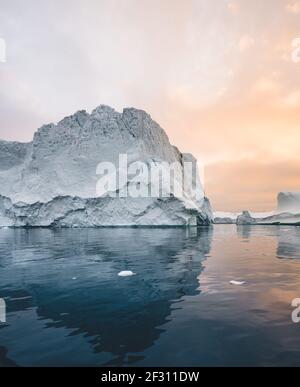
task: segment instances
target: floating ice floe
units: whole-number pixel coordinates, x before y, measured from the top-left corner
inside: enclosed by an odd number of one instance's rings
[[[122,271],[118,273],[118,276],[122,277],[126,277],[136,275],[136,273],[134,273],[131,271]]]
[[[230,284],[238,286],[244,285],[245,283],[245,281],[240,281],[232,280],[231,279]]]
[[[76,280],[77,278],[78,277],[73,277],[72,280]]]

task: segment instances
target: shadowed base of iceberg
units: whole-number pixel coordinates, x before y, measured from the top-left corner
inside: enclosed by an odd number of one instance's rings
[[[0,227],[72,227],[179,227],[195,227],[203,225],[209,225],[212,221],[212,214],[208,210],[210,207],[208,199],[204,198],[202,203],[197,206],[188,206],[186,202],[175,197],[163,198],[112,198],[108,197],[94,198],[87,199],[78,197],[66,196],[59,196],[54,198],[50,201],[45,203],[38,202],[31,204],[21,202],[17,203],[13,203],[8,197],[0,196]]]

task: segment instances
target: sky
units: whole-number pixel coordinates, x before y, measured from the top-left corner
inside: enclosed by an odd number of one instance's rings
[[[82,109],[89,111],[101,104],[110,105],[120,112],[125,107],[137,107],[145,110],[166,130],[171,142],[185,152],[192,153],[205,168],[205,190],[215,210],[222,211],[268,211],[276,208],[276,196],[279,191],[300,191],[300,0],[54,0],[0,0],[0,43],[5,41],[5,62],[0,60],[0,139],[30,141],[36,129],[46,123],[58,121],[64,117]]]

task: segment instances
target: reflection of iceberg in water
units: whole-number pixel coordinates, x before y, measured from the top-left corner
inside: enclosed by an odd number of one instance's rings
[[[246,225],[237,225],[237,233],[239,237],[240,238],[245,240],[246,243],[249,239],[250,239],[252,230],[253,230],[253,226],[244,224]]]
[[[300,259],[300,231],[299,227],[291,227],[287,228],[282,228],[278,235],[277,257],[282,259],[286,258],[287,259]]]
[[[97,229],[75,230],[11,230],[4,235],[0,234],[1,257],[0,262],[4,269],[0,277],[0,293],[7,298],[8,311],[23,311],[30,307],[36,307],[38,318],[47,321],[46,325],[47,329],[66,328],[74,335],[83,335],[87,337],[94,353],[111,353],[109,364],[116,365],[127,364],[135,360],[135,355],[149,347],[157,340],[162,330],[158,328],[165,323],[174,307],[180,307],[179,301],[184,295],[197,295],[199,284],[197,279],[203,268],[202,263],[209,252],[212,234],[211,227],[191,230],[175,229]],[[129,278],[120,278],[117,274],[122,270],[131,270],[138,274]],[[29,337],[28,345],[38,351],[39,344]],[[72,358],[66,358],[66,365],[72,365]],[[55,352],[51,364],[55,364]],[[62,341],[59,345],[63,347],[66,344]]]
[[[237,236],[245,242],[249,242],[250,240],[260,236],[263,230],[263,235],[272,239],[277,239],[277,258],[288,259],[300,259],[300,228],[295,226],[274,226],[252,225],[237,225]],[[256,243],[259,243],[258,239]]]

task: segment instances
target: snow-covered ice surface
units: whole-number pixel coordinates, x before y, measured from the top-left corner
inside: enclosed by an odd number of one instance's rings
[[[210,223],[213,217],[208,199],[206,199],[200,184],[197,196],[186,184],[183,197],[160,197],[138,198],[127,197],[123,198],[97,197],[96,186],[99,178],[96,174],[97,165],[101,162],[113,162],[117,167],[120,154],[128,154],[128,164],[136,161],[161,163],[166,162],[170,163],[179,162],[183,173],[183,162],[187,160],[197,164],[192,155],[182,153],[175,147],[171,145],[165,132],[145,111],[130,108],[124,109],[122,114],[107,106],[101,105],[90,114],[85,111],[80,111],[69,117],[65,118],[56,125],[52,124],[42,126],[35,134],[32,142],[26,144],[14,142],[0,141],[0,226],[48,226],[71,227],[112,226],[193,226]],[[191,176],[183,176],[184,181],[189,180],[192,188]]]

